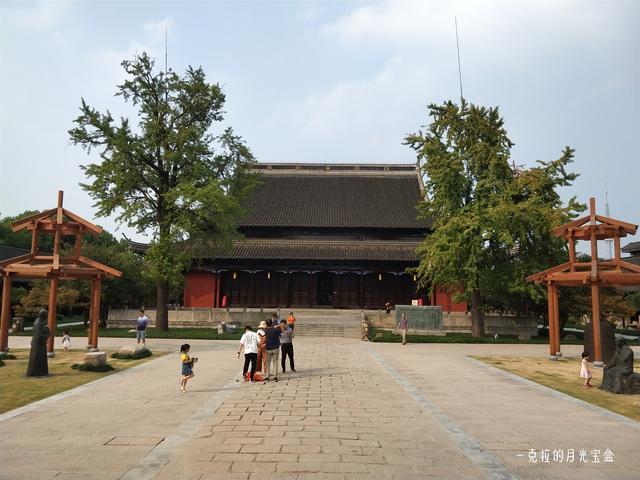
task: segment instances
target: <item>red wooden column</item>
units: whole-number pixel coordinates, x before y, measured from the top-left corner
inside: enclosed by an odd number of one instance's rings
[[[47,357],[55,357],[54,346],[54,342],[56,333],[57,317],[56,319],[57,309],[57,300],[58,278],[59,277],[55,276],[50,280],[50,285],[48,309],[48,326],[51,334],[47,341]]]
[[[101,284],[100,277],[95,277],[92,281],[91,301],[90,308],[90,324],[88,341],[88,345],[92,348],[98,349],[99,311],[100,313],[100,288]]]
[[[559,303],[558,286],[554,284],[552,286],[554,298],[554,336],[555,350],[556,348],[555,354],[558,358],[562,356],[560,342],[560,334],[559,307]]]
[[[602,361],[601,350],[600,318],[600,295],[599,286],[596,282],[591,284],[592,308],[592,324],[594,348],[594,366],[600,367],[604,365]]]
[[[549,357],[550,360],[556,360],[555,331],[555,320],[554,322],[555,309],[554,302],[555,298],[552,284],[549,280],[547,284],[548,301],[548,305],[549,345],[550,350]]]
[[[2,308],[0,316],[0,352],[8,351],[9,321],[11,309],[11,292],[12,280],[9,274],[5,274],[3,277],[2,304]]]
[[[216,308],[220,308],[221,306],[220,300],[221,284],[222,279],[221,274],[221,272],[217,272],[216,275],[217,282],[216,283],[216,289],[215,304]]]

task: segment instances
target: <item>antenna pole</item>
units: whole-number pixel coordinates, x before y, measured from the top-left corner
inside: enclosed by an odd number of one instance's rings
[[[608,187],[606,181],[605,183],[605,206],[606,216],[610,218],[610,213],[608,197]],[[608,245],[609,255],[609,259],[613,259],[612,244],[613,240],[611,239],[607,239],[606,242]]]
[[[165,26],[165,74],[167,73],[168,69],[168,30]]]
[[[463,90],[462,83],[461,66],[460,55],[459,40],[458,33],[457,16],[454,16],[455,26],[456,37],[457,55],[458,66],[459,76],[459,83],[460,91],[461,105],[463,101]]]

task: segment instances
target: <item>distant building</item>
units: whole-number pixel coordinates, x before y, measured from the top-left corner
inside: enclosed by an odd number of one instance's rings
[[[419,265],[415,249],[431,230],[429,222],[417,219],[416,207],[423,195],[422,181],[415,164],[373,165],[333,164],[258,164],[255,168],[262,175],[261,182],[246,204],[247,214],[239,223],[239,230],[245,238],[228,246],[200,243],[193,250],[193,266],[186,276],[183,304],[187,307],[229,307],[381,308],[388,301],[393,305],[419,300],[424,304],[439,304],[447,311],[466,311],[466,304],[455,304],[448,294],[432,289],[431,295],[416,286],[415,278],[405,269]]]
[[[630,263],[633,263],[640,266],[640,241],[630,243],[621,249],[622,253],[627,253],[631,256],[627,257],[624,257],[624,260]]]

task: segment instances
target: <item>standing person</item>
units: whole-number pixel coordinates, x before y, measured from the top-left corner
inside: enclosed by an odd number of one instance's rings
[[[247,376],[247,372],[249,368],[249,363],[251,366],[249,380],[254,383],[254,375],[257,367],[258,347],[259,338],[257,334],[253,332],[251,326],[247,325],[245,328],[245,332],[240,340],[240,346],[238,352],[238,357],[239,359],[242,348],[244,348],[244,355],[245,357],[243,369],[243,377],[244,381],[248,381]]]
[[[584,388],[592,388],[592,385],[590,383],[592,375],[589,362],[590,358],[589,352],[585,351],[582,354],[581,368],[580,373],[580,377],[584,379]]]
[[[273,313],[271,317],[272,322],[273,326],[277,326],[280,325],[281,321],[278,315],[278,313]]]
[[[281,326],[274,326],[271,318],[266,321],[267,327],[265,330],[266,338],[266,376],[265,381],[270,380],[271,364],[273,363],[275,371],[274,381],[278,381],[277,375],[278,373],[278,364],[280,348],[280,335],[282,331]]]
[[[293,331],[295,327],[296,317],[294,316],[294,312],[290,312],[288,317],[287,319],[287,323],[289,327],[290,327]]]
[[[281,361],[282,371],[284,374],[286,371],[285,365],[287,354],[289,357],[290,367],[293,372],[295,372],[294,357],[292,338],[293,338],[293,330],[289,325],[288,327],[288,322],[283,322],[282,331],[280,335],[280,340],[282,355]]]
[[[386,313],[386,315],[390,315],[391,309],[391,305],[389,301],[387,301],[384,305]]]
[[[62,344],[64,348],[64,351],[69,351],[71,347],[70,339],[69,334],[69,330],[64,330],[63,332],[64,334],[62,340]]]
[[[194,377],[193,369],[193,365],[199,360],[197,358],[193,358],[189,357],[190,345],[188,344],[182,344],[180,350],[181,368],[180,388],[183,393],[186,393],[186,385],[188,380]]]
[[[137,318],[136,328],[137,344],[140,344],[140,341],[142,341],[143,346],[146,346],[146,329],[148,325],[149,321],[148,317],[145,314],[144,308],[140,308],[140,315],[138,319]]]
[[[259,338],[258,345],[257,368],[261,373],[265,373],[266,355],[266,337],[265,330],[267,326],[266,322],[263,320],[259,325],[258,329],[257,334]]]
[[[401,316],[398,326],[398,327],[401,331],[402,335],[402,345],[406,345],[407,341],[406,337],[407,337],[408,324],[408,320],[406,315],[404,312]]]

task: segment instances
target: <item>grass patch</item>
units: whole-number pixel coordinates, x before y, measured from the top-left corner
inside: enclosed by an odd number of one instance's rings
[[[640,420],[640,395],[619,395],[604,391],[597,388],[601,385],[603,372],[602,368],[593,368],[592,389],[583,389],[583,381],[579,377],[581,359],[575,358],[566,358],[556,361],[550,361],[546,359],[526,357],[491,357],[475,356],[476,359],[522,377],[571,396],[636,420]],[[634,371],[640,371],[640,360],[634,360]]]
[[[192,339],[215,340],[239,340],[243,333],[244,329],[231,333],[218,334],[217,329],[207,328],[173,328],[166,332],[160,330],[156,328],[147,328],[146,333],[146,339],[162,338],[167,339]],[[128,328],[108,328],[100,327],[99,332],[99,336],[105,338],[128,338],[135,339],[137,335]],[[87,337],[87,328],[83,325],[75,325],[64,328],[68,330],[71,337]],[[32,332],[24,332],[16,335],[25,336],[31,336]],[[62,334],[62,329],[58,327],[58,334]]]
[[[548,343],[548,339],[541,337],[534,337],[530,340],[520,340],[515,336],[500,335],[497,339],[492,336],[478,337],[474,337],[470,334],[460,333],[449,333],[443,336],[436,336],[413,334],[408,334],[407,339],[409,343],[457,343],[480,344],[544,344]],[[402,339],[401,335],[391,331],[371,328],[369,337],[370,341],[377,342],[401,343]],[[572,340],[574,341],[562,342],[565,344],[582,344],[581,340]]]
[[[149,360],[145,359],[133,361],[114,359],[110,362],[113,370],[109,372],[90,372],[71,368],[73,364],[83,363],[86,350],[58,351],[54,358],[50,358],[48,363],[50,376],[39,378],[28,378],[24,376],[27,369],[29,354],[29,349],[16,349],[11,351],[15,354],[16,360],[8,362],[2,369],[0,395],[0,414],[92,381],[137,365]]]

